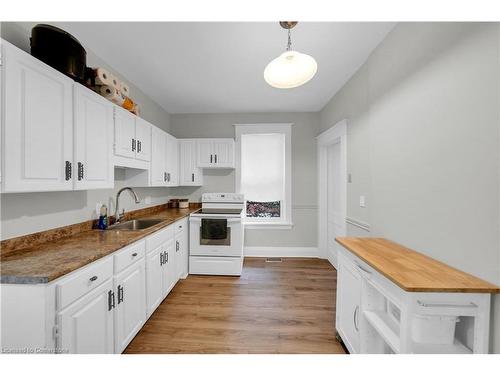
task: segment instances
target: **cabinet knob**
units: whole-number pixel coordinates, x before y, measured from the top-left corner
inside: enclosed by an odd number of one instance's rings
[[[97,280],[99,278],[96,276],[94,276],[90,278],[89,281],[93,282]]]
[[[132,257],[136,257],[138,254],[139,253],[134,253],[133,252]]]

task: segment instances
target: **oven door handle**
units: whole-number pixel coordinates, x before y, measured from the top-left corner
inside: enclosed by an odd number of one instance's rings
[[[210,216],[206,215],[208,216],[198,217],[194,217],[192,216],[189,218],[190,222],[201,222],[201,219],[226,219],[228,223],[236,223],[241,222],[241,218],[234,218],[216,217]]]

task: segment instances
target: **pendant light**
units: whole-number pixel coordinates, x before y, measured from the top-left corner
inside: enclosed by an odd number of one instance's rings
[[[288,30],[288,42],[286,51],[269,63],[264,70],[264,79],[270,86],[282,89],[294,88],[304,84],[314,77],[317,71],[317,64],[314,58],[306,54],[295,51],[291,49],[291,29],[298,23],[294,21],[283,21],[279,23],[284,29]]]

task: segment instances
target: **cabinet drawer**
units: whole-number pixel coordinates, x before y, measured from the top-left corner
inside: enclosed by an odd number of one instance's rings
[[[186,218],[182,219],[182,220],[175,222],[175,235],[176,235],[184,230],[188,229],[187,228],[188,223],[188,219]]]
[[[148,252],[153,250],[157,248],[162,244],[168,241],[169,240],[173,240],[174,234],[174,223],[148,237],[146,240],[146,248]]]
[[[114,270],[115,274],[123,270],[138,260],[144,257],[145,253],[145,241],[140,241],[129,246],[121,250],[114,255]]]
[[[63,308],[84,295],[94,289],[105,281],[112,277],[113,273],[113,257],[106,257],[105,259],[97,261],[67,277],[57,283],[57,309],[59,310]]]

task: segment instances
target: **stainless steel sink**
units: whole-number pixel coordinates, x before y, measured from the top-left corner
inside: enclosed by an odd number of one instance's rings
[[[134,231],[143,230],[158,224],[164,220],[158,219],[135,219],[137,220],[132,220],[119,223],[109,226],[108,230],[113,230]]]

